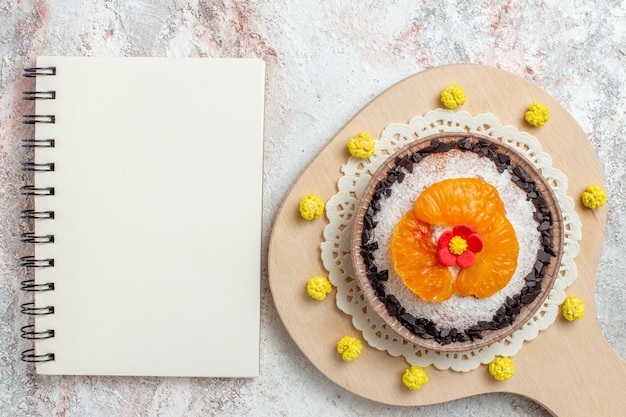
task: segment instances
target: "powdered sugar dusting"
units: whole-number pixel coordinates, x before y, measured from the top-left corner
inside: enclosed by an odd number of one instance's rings
[[[379,223],[373,231],[372,239],[378,242],[380,248],[374,252],[377,266],[379,270],[385,269],[389,271],[389,278],[385,285],[387,294],[392,294],[399,300],[407,312],[417,317],[424,317],[432,320],[440,328],[455,328],[462,330],[474,325],[478,321],[489,321],[507,298],[519,293],[525,284],[524,278],[534,265],[537,252],[540,247],[540,234],[537,230],[538,223],[533,219],[534,207],[531,201],[527,200],[525,192],[514,184],[508,171],[498,172],[493,162],[474,153],[453,150],[443,153],[433,153],[414,166],[414,171],[401,183],[395,183],[392,187],[392,197],[381,200],[381,208],[374,219]],[[497,189],[504,204],[507,217],[515,229],[519,245],[518,264],[517,270],[507,285],[491,297],[481,299],[456,295],[443,302],[428,302],[422,300],[403,284],[401,279],[394,270],[389,253],[390,242],[396,224],[407,211],[412,210],[415,200],[428,186],[449,178],[480,178],[491,184]]]

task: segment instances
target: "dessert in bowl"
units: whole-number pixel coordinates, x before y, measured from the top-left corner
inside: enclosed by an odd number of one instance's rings
[[[386,325],[407,341],[421,347],[441,352],[465,352],[501,341],[531,320],[546,299],[555,280],[558,276],[564,237],[562,213],[551,186],[533,163],[514,149],[493,138],[473,133],[449,132],[421,138],[407,144],[388,157],[377,169],[360,197],[352,227],[351,255],[355,276],[369,304]]]

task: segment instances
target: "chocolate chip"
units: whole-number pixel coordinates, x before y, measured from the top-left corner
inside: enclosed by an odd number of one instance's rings
[[[524,295],[523,295],[521,300],[523,304],[527,305],[532,303],[537,297],[539,293],[537,292],[531,292]]]
[[[505,154],[501,154],[501,153],[497,155],[498,161],[503,164],[507,164],[506,165],[510,164],[511,160],[509,156]]]
[[[473,149],[472,148],[472,144],[469,138],[466,137],[457,141],[457,147],[461,150],[465,151]]]
[[[439,333],[435,338],[439,344],[444,345],[446,345],[452,343],[452,340],[450,336],[442,337]]]
[[[362,244],[366,244],[371,241],[372,233],[371,229],[365,228],[364,227],[362,234],[361,242]]]
[[[374,251],[380,248],[378,242],[374,241],[375,242],[372,242],[367,245],[366,246],[367,250]]]
[[[523,181],[527,183],[531,180],[531,179],[524,169],[522,167],[518,166],[516,166],[513,170],[513,171],[517,177],[518,177]]]
[[[436,326],[434,322],[430,321],[426,326],[424,326],[426,333],[427,334],[432,336],[435,337],[438,335],[438,331]]]
[[[398,318],[404,325],[408,327],[412,327],[415,326],[416,322],[416,318],[412,315],[408,313],[401,314]]]
[[[440,153],[450,151],[448,150],[452,149],[452,144],[444,142],[441,142],[436,145],[437,146],[433,145],[434,147],[433,152],[436,153]]]
[[[486,330],[490,328],[490,326],[489,322],[485,321],[478,321],[478,323],[477,324],[480,330]]]
[[[385,190],[389,188],[393,183],[387,178],[384,178],[386,179],[382,179],[376,186],[376,189],[381,189]]]
[[[391,316],[396,317],[400,314],[402,314],[404,309],[402,308],[401,304],[397,299],[395,296],[390,294],[385,297],[384,303],[388,311]]]
[[[389,277],[389,273],[388,270],[380,270],[377,275],[377,279],[380,281],[387,281]]]
[[[414,163],[420,163],[423,158],[423,157],[419,152],[415,152],[411,157],[411,161]]]
[[[542,274],[544,267],[544,265],[541,261],[537,260],[535,264],[534,270],[535,269],[537,275],[538,275]]]
[[[537,230],[540,231],[542,231],[549,230],[551,226],[551,223],[548,221],[543,221],[539,226]]]
[[[382,298],[386,297],[386,293],[384,285],[379,281],[374,280],[370,282],[375,293],[377,297]]]
[[[534,220],[538,222],[539,223],[543,222],[546,219],[544,215],[541,211],[538,210],[534,212],[533,216]]]
[[[547,208],[547,203],[545,199],[541,196],[538,196],[536,200],[536,203],[539,208],[543,209]]]
[[[537,259],[545,264],[549,263],[550,259],[550,255],[543,250],[539,249],[537,253]]]
[[[378,272],[376,271],[368,271],[367,270],[366,275],[370,281],[372,283],[376,281],[379,281],[378,276]]]

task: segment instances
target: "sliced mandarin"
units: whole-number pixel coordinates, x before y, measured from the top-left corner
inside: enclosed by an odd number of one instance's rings
[[[514,228],[505,216],[497,215],[492,218],[492,230],[487,236],[482,236],[484,241],[483,250],[476,254],[476,262],[468,268],[462,268],[457,278],[455,285],[456,292],[465,296],[473,295],[479,298],[487,298],[506,286],[516,270],[519,247]]]
[[[451,178],[434,184],[429,187],[417,198],[414,207],[417,217],[421,220],[433,225],[446,225],[451,227],[462,224],[466,224],[472,227],[481,236],[490,231],[491,221],[493,214],[498,213],[505,214],[504,206],[495,187],[481,179],[473,178]]]
[[[394,268],[403,281],[405,285],[421,298],[427,301],[433,301],[440,302],[448,299],[454,294],[453,281],[453,276],[450,270],[437,260],[437,246],[432,239],[432,233],[430,225],[416,218],[413,211],[408,211],[398,223],[392,236],[390,252]]]
[[[474,178],[455,178],[445,180],[430,186],[417,199],[413,210],[406,214],[397,225],[392,238],[391,257],[395,270],[409,288],[424,300],[431,301],[443,301],[449,298],[456,292],[464,296],[489,297],[507,285],[516,269],[519,246],[514,228],[508,220],[497,189],[483,180]],[[440,263],[437,257],[438,246],[432,240],[431,224],[452,227],[459,225],[469,225],[483,239],[482,251],[475,254],[476,262],[470,267],[461,269],[456,280],[448,267]]]

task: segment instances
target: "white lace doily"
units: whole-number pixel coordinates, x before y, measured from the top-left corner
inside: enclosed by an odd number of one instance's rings
[[[437,368],[465,372],[492,361],[497,356],[513,356],[519,351],[524,341],[531,340],[554,322],[565,296],[564,290],[576,279],[577,271],[574,259],[579,251],[578,241],[581,237],[581,222],[574,208],[574,202],[567,194],[567,177],[559,170],[553,167],[551,157],[543,151],[540,143],[536,138],[511,126],[502,126],[493,114],[484,114],[472,116],[468,113],[438,109],[427,113],[424,117],[415,117],[407,124],[394,123],[387,126],[376,144],[376,152],[371,158],[364,160],[352,157],[342,167],[343,176],[338,181],[338,192],[328,202],[326,212],[329,222],[324,231],[324,240],[321,245],[322,260],[329,273],[329,280],[337,289],[337,306],[345,313],[352,316],[353,325],[362,332],[364,338],[371,346],[395,356],[403,356],[410,364],[424,366],[433,365]],[[528,322],[510,336],[488,346],[466,352],[442,353],[419,347],[406,341],[383,322],[369,305],[361,291],[354,273],[350,253],[352,223],[359,200],[372,175],[388,156],[409,142],[443,132],[468,132],[488,136],[512,147],[525,156],[539,169],[552,188],[562,210],[564,235],[563,253],[557,279],[545,302]]]

